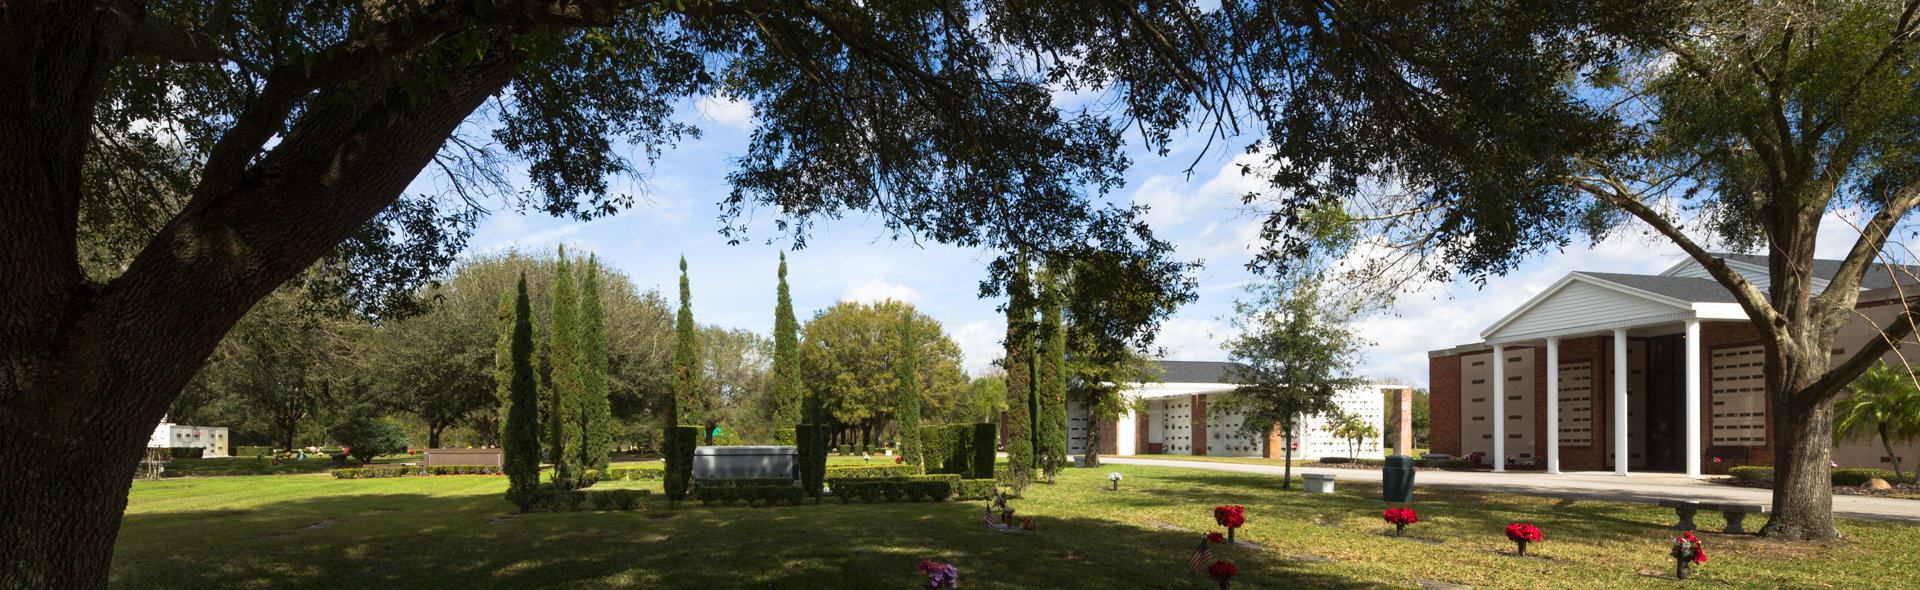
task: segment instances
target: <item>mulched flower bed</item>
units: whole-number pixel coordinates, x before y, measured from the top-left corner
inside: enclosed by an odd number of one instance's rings
[[[1831,492],[1835,495],[1866,496],[1920,495],[1920,484],[1902,484],[1891,484],[1891,489],[1879,490],[1864,487],[1842,486],[1833,486]],[[1709,479],[1714,483],[1760,489],[1773,489],[1773,482],[1760,480],[1741,480],[1729,477]]]

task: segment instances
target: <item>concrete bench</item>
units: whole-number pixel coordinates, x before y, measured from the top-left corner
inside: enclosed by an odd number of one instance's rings
[[[1675,509],[1679,520],[1674,529],[1684,531],[1698,530],[1692,520],[1697,512],[1701,510],[1722,512],[1727,524],[1724,532],[1731,534],[1744,534],[1748,532],[1741,527],[1746,514],[1767,513],[1771,510],[1768,505],[1754,504],[1735,504],[1705,503],[1694,501],[1663,500],[1658,503],[1659,507]]]
[[[1334,493],[1336,475],[1332,474],[1303,474],[1302,477],[1304,481],[1306,492],[1311,493]]]

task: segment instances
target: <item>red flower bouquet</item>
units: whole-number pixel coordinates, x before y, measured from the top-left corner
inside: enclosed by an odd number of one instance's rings
[[[1679,538],[1675,539],[1670,554],[1676,561],[1676,577],[1682,580],[1688,579],[1692,571],[1692,565],[1696,563],[1703,563],[1707,561],[1703,544],[1690,532],[1686,532]]]
[[[1217,524],[1229,528],[1228,539],[1231,543],[1234,538],[1235,530],[1245,524],[1244,507],[1236,505],[1237,506],[1216,506],[1214,513]]]
[[[1382,514],[1385,521],[1396,526],[1396,536],[1402,536],[1407,525],[1417,523],[1419,519],[1416,512],[1409,508],[1400,507],[1388,509]]]
[[[1209,532],[1206,536],[1207,541],[1211,543],[1223,543],[1227,540],[1224,536],[1216,532]]]
[[[1542,536],[1540,530],[1532,525],[1515,523],[1508,526],[1505,531],[1506,536],[1517,543],[1518,549],[1517,553],[1524,556],[1528,541],[1542,541]]]
[[[1228,580],[1238,575],[1237,568],[1230,562],[1222,560],[1215,562],[1207,568],[1208,575],[1217,580]]]

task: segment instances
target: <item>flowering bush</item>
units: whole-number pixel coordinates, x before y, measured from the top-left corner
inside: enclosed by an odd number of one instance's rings
[[[1207,568],[1208,575],[1217,580],[1228,580],[1238,575],[1237,568],[1230,562],[1222,560],[1215,562]]]
[[[1206,536],[1207,541],[1214,543],[1223,543],[1227,540],[1224,536],[1216,532],[1209,532]]]
[[[952,564],[941,564],[928,560],[923,560],[918,567],[918,572],[929,576],[929,587],[936,587],[957,588],[957,570]]]
[[[1400,507],[1388,509],[1384,512],[1383,517],[1388,523],[1399,525],[1413,524],[1418,522],[1418,517],[1415,511],[1409,508]]]
[[[1242,527],[1245,523],[1244,510],[1243,506],[1217,506],[1214,513],[1217,523],[1230,529]]]
[[[1506,536],[1511,540],[1518,541],[1542,541],[1542,536],[1540,530],[1536,527],[1532,525],[1515,523],[1508,526],[1505,531]]]
[[[1690,532],[1686,532],[1674,541],[1672,553],[1676,559],[1689,559],[1694,563],[1703,563],[1707,561],[1703,544]]]

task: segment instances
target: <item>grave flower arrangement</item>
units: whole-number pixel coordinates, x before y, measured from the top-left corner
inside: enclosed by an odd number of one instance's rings
[[[1684,580],[1689,578],[1692,572],[1692,564],[1706,562],[1707,558],[1705,554],[1703,544],[1690,532],[1684,532],[1682,536],[1674,540],[1670,554],[1676,561],[1676,572],[1675,577]]]
[[[1227,540],[1224,536],[1216,532],[1209,532],[1206,536],[1207,541],[1210,543],[1223,543]]]
[[[1396,525],[1395,536],[1404,536],[1404,530],[1407,525],[1417,523],[1419,519],[1415,511],[1409,508],[1401,507],[1387,509],[1383,514],[1384,521]]]
[[[1541,531],[1533,525],[1516,523],[1508,526],[1505,531],[1506,536],[1517,543],[1517,555],[1525,556],[1527,542],[1542,541]]]
[[[1117,491],[1119,482],[1122,480],[1122,475],[1117,472],[1110,473],[1108,478],[1112,483],[1113,489]]]
[[[1223,560],[1216,561],[1207,568],[1208,575],[1219,582],[1221,588],[1227,588],[1230,580],[1238,575],[1237,567],[1230,562]]]
[[[929,576],[929,587],[957,588],[957,569],[951,564],[942,564],[928,560],[923,560],[918,567],[918,572]]]
[[[1236,529],[1245,524],[1244,507],[1236,505],[1234,506],[1216,506],[1214,513],[1217,524],[1228,528],[1228,542],[1233,541]]]

